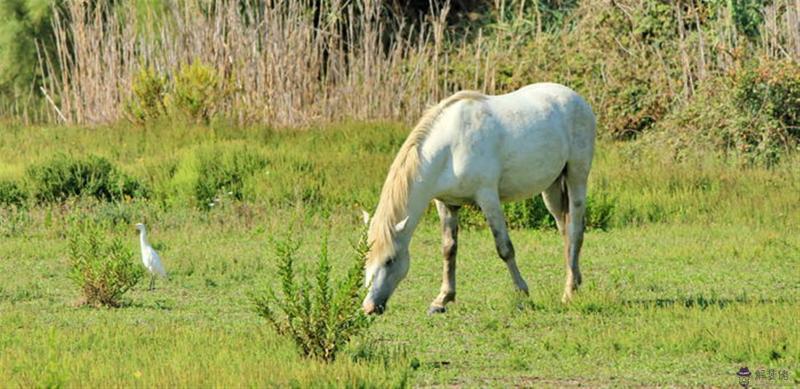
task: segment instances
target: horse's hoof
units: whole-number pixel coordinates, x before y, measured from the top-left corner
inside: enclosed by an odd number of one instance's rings
[[[429,314],[427,315],[441,314],[446,312],[446,308],[443,306],[430,306],[427,312]]]

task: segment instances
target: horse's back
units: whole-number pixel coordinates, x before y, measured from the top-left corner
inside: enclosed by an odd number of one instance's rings
[[[593,146],[594,132],[594,117],[587,103],[574,91],[562,85],[545,83],[530,85],[512,93],[457,103],[443,115],[439,134],[434,133],[432,138],[438,138],[437,142],[449,149],[449,160],[441,184],[443,190],[449,193],[443,197],[459,198],[468,196],[469,192],[480,186],[493,185],[498,188],[500,197],[504,199],[519,199],[543,191],[559,176],[568,161],[581,158],[591,160],[591,148],[587,151],[586,146]]]
[[[595,123],[595,117],[588,103],[575,91],[563,85],[554,83],[537,83],[522,88],[518,90],[504,95],[490,96],[487,101],[497,118],[502,122],[503,128],[507,133],[519,132],[523,135],[531,135],[538,136],[545,132],[564,132],[569,137],[568,141],[588,139],[594,139]]]
[[[595,134],[593,112],[583,98],[571,89],[559,84],[543,83],[530,85],[517,91],[504,95],[492,97],[487,102],[491,107],[498,124],[496,128],[503,136],[502,147],[503,173],[498,181],[501,198],[512,199],[524,198],[544,190],[554,182],[568,163],[575,164],[584,164],[591,161]]]

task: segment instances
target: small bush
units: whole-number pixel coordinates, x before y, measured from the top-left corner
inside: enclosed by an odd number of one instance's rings
[[[134,80],[132,86],[132,95],[128,101],[124,104],[124,110],[129,120],[138,123],[142,123],[160,117],[166,113],[166,109],[165,98],[167,94],[167,78],[156,73],[155,69],[151,67],[146,67],[141,69]]]
[[[178,200],[185,202],[195,202],[198,208],[208,210],[224,199],[242,200],[252,193],[251,181],[256,173],[267,166],[267,159],[253,148],[243,144],[235,143],[224,143],[202,146],[185,155],[178,165],[174,174],[171,178],[171,189]]]
[[[12,181],[0,181],[0,206],[7,206],[22,207],[25,203],[27,199],[27,193],[21,189],[17,183]]]
[[[31,214],[26,210],[13,206],[8,208],[0,207],[0,236],[7,237],[24,236],[27,228],[28,227],[33,224]]]
[[[182,66],[175,77],[174,84],[174,89],[170,97],[169,101],[174,108],[199,123],[209,123],[214,115],[222,110],[222,103],[228,92],[223,77],[212,67],[196,61],[191,64]]]
[[[365,331],[372,321],[361,310],[363,266],[367,250],[366,233],[362,233],[362,237],[355,249],[351,266],[344,278],[333,287],[330,277],[331,268],[327,245],[327,237],[324,238],[313,283],[305,278],[298,284],[295,279],[294,264],[299,244],[289,235],[286,240],[276,242],[278,261],[278,273],[281,283],[281,296],[276,295],[272,289],[252,297],[257,313],[266,319],[279,334],[291,338],[297,346],[300,353],[304,356],[329,362],[334,360],[337,354],[350,340]]]
[[[736,103],[739,108],[745,110],[753,116],[765,115],[768,119],[775,121],[796,139],[800,139],[800,65],[795,61],[765,61],[759,64],[745,67],[736,81],[735,90]]]
[[[616,207],[616,200],[608,195],[604,193],[597,195],[593,192],[590,192],[587,201],[586,224],[587,228],[596,229],[607,230],[611,225],[612,218]]]
[[[540,229],[555,228],[556,224],[554,219],[547,209],[541,196],[537,195],[531,198],[515,202],[504,203],[503,208],[508,228],[513,229]],[[462,207],[459,213],[459,222],[462,228],[485,228],[487,224],[484,215],[478,206],[473,204],[469,204]]]
[[[538,195],[531,198],[516,202],[504,204],[504,210],[506,219],[509,227],[519,229],[534,229],[555,228],[555,221],[547,209],[542,197]]]
[[[759,63],[751,63],[746,65],[733,76],[732,91],[729,104],[735,112],[731,117],[728,126],[723,127],[720,136],[727,149],[746,157],[748,162],[761,165],[771,166],[778,162],[787,149],[792,148],[800,139],[800,65],[790,61],[771,61],[765,60]]]
[[[104,230],[100,225],[89,221],[75,222],[70,232],[69,244],[70,278],[76,283],[83,293],[84,303],[95,306],[106,306],[115,307],[120,305],[120,299],[122,295],[136,285],[143,275],[142,267],[137,265],[133,259],[134,253],[124,245],[121,239],[117,238],[107,239]]]
[[[613,139],[631,139],[648,130],[668,111],[668,104],[664,97],[653,90],[649,80],[632,77],[613,87],[610,87],[611,91],[605,104],[606,110],[604,120],[605,130]]]
[[[102,157],[92,156],[85,158],[75,158],[61,154],[48,161],[28,168],[26,173],[31,185],[31,193],[39,202],[52,202],[61,201],[74,196],[91,196],[99,200],[116,201],[127,198],[146,197],[146,190],[140,182],[122,172],[109,161]]]
[[[760,63],[749,63],[732,73],[707,79],[687,104],[678,107],[657,124],[658,129],[642,139],[654,149],[670,150],[676,160],[693,154],[700,155],[715,151],[723,153],[749,165],[773,166],[800,142],[800,66],[789,62],[764,60]]]
[[[245,199],[245,181],[256,172],[264,168],[268,162],[263,156],[246,146],[241,147],[231,147],[221,150],[215,147],[199,149],[196,154],[197,160],[198,180],[195,187],[195,198],[204,205],[212,204],[215,198],[222,194],[237,200]]]

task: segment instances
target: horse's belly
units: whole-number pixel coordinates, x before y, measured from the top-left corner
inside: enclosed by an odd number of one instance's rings
[[[505,141],[506,152],[502,157],[502,167],[498,187],[500,198],[505,201],[527,198],[540,193],[549,187],[561,173],[566,163],[568,152],[567,143],[564,134],[556,131],[540,130],[525,133],[521,136],[511,137]]]
[[[499,194],[501,201],[514,201],[529,198],[542,192],[555,182],[562,170],[564,165],[564,161],[551,161],[544,164],[533,164],[525,168],[512,168],[504,171],[500,179],[499,186]]]

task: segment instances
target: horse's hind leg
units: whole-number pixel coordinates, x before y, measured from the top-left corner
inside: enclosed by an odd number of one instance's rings
[[[543,200],[548,210],[555,219],[559,233],[564,237],[565,246],[568,246],[568,240],[566,236],[566,216],[568,209],[566,188],[561,175],[553,184],[542,193]]]
[[[514,248],[509,236],[504,216],[497,192],[485,190],[476,194],[476,201],[485,215],[494,237],[497,251],[499,256],[505,261],[513,281],[518,290],[528,295],[528,287],[521,275],[515,261],[515,253]]]
[[[585,226],[585,221],[587,190],[588,168],[583,168],[580,165],[576,166],[568,166],[566,178],[566,186],[568,193],[567,197],[568,201],[568,210],[566,218],[566,233],[568,240],[568,244],[565,248],[566,264],[567,275],[565,289],[562,301],[567,302],[572,298],[573,293],[581,283],[581,275],[579,265],[579,257],[583,241]]]
[[[459,206],[449,206],[438,200],[435,200],[436,207],[441,221],[443,240],[442,244],[443,258],[443,272],[441,289],[439,295],[434,299],[429,308],[428,312],[429,314],[445,312],[445,305],[450,302],[455,300],[456,284],[455,280],[458,227],[458,216]]]

